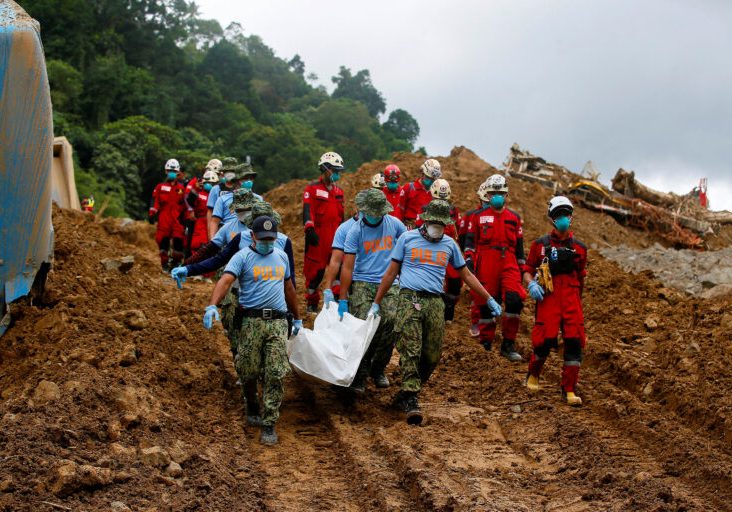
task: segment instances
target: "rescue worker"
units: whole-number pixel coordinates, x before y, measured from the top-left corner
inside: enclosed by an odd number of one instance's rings
[[[393,208],[381,190],[371,189],[359,197],[357,206],[363,217],[351,226],[346,237],[341,278],[340,297],[338,310],[341,320],[346,312],[365,320],[375,298],[378,287],[390,263],[390,253],[397,240],[406,232],[406,228],[402,222],[389,214]],[[396,312],[395,304],[398,293],[398,286],[392,286],[383,298],[384,310],[379,325],[370,345],[361,362],[351,388],[357,394],[364,394],[366,377],[370,375],[374,381],[376,387],[385,388],[389,386],[389,381],[384,372],[391,356],[395,340],[393,331]]]
[[[81,207],[82,211],[89,212],[93,212],[95,203],[93,196],[90,195],[88,198],[84,198],[81,202]]]
[[[405,413],[408,424],[419,424],[422,420],[417,395],[438,364],[441,354],[444,330],[444,303],[441,298],[447,264],[452,264],[470,289],[480,296],[491,308],[496,317],[500,315],[502,309],[467,268],[462,255],[454,239],[444,236],[445,227],[452,224],[449,202],[434,199],[427,207],[421,217],[425,222],[420,228],[407,232],[398,239],[391,254],[391,262],[381,282],[369,314],[379,314],[381,304],[395,279],[399,275],[400,290],[397,302],[395,327],[396,346],[399,353],[402,380],[401,389],[395,398],[393,405]]]
[[[318,164],[321,175],[320,179],[309,184],[305,189],[303,197],[303,219],[305,234],[304,275],[306,282],[306,299],[308,312],[317,312],[320,299],[319,287],[331,257],[331,246],[337,228],[344,220],[344,197],[343,190],[334,184],[340,179],[340,174],[344,169],[343,159],[335,152],[326,152],[320,158]]]
[[[290,279],[291,273],[286,254],[275,246],[278,233],[277,225],[272,217],[262,216],[253,221],[251,230],[252,244],[234,255],[214,289],[209,306],[205,310],[203,322],[206,329],[211,329],[214,321],[220,319],[217,306],[234,282],[238,281],[241,292],[238,298],[238,318],[233,330],[237,345],[236,349],[235,366],[244,390],[251,386],[251,382],[262,380],[261,418],[254,422],[261,424],[260,443],[271,446],[279,442],[275,428],[284,392],[283,380],[289,370],[286,342],[288,337],[287,310],[293,313],[293,335],[302,328],[295,289]],[[256,395],[247,397],[247,417],[254,404],[250,404],[250,400],[257,399],[256,406],[259,410],[259,401]]]
[[[416,220],[426,205],[433,199],[429,191],[434,181],[442,176],[440,163],[434,159],[428,159],[421,166],[421,177],[403,187],[399,208],[402,220],[409,229],[414,228]]]
[[[195,178],[196,182],[186,197],[186,203],[188,207],[190,216],[192,216],[193,224],[189,247],[190,252],[194,252],[209,241],[207,226],[207,215],[208,211],[207,204],[209,194],[214,185],[218,184],[219,178],[215,171],[207,170],[200,181]]]
[[[230,189],[231,193],[220,193],[219,197],[216,201],[209,226],[209,233],[213,227],[215,233],[224,224],[235,219],[236,216],[230,207],[233,200],[233,193],[240,188],[244,190],[252,193],[254,198],[261,201],[263,198],[252,191],[253,180],[257,173],[253,169],[249,163],[244,163],[236,166],[233,169],[234,176],[233,181],[234,186]]]
[[[176,266],[184,259],[184,230],[181,219],[184,208],[184,187],[177,181],[180,165],[176,159],[170,159],[165,163],[166,180],[155,187],[152,196],[152,205],[149,210],[149,218],[154,219],[157,215],[156,241],[160,250],[161,268],[167,272],[169,265]]]
[[[394,210],[391,215],[402,220],[402,213],[399,204],[403,191],[399,184],[400,180],[400,170],[398,166],[394,164],[391,164],[386,166],[383,172],[383,176],[385,181],[385,187],[382,189]]]
[[[460,221],[458,225],[458,243],[463,253],[465,250],[465,240],[471,220],[476,212],[488,205],[481,200],[478,206],[474,209],[466,211],[460,218]],[[470,317],[471,325],[469,331],[470,336],[475,337],[479,337],[480,333],[479,328],[479,309],[471,304],[470,313]],[[479,186],[478,193],[482,190]]]
[[[517,213],[505,207],[505,200],[508,193],[508,187],[505,177],[499,174],[493,174],[480,187],[478,193],[485,206],[473,214],[465,239],[465,255],[469,269],[474,267],[476,276],[481,283],[504,307],[502,322],[502,342],[499,354],[513,362],[518,362],[523,360],[514,347],[519,328],[519,321],[526,293],[521,284],[521,266],[525,264],[522,220]],[[473,307],[479,318],[479,340],[486,350],[491,350],[495,335],[498,317],[492,314],[490,309],[477,295],[473,295]]]
[[[548,216],[553,226],[552,231],[533,242],[526,262],[523,266],[523,280],[531,297],[536,300],[535,324],[532,331],[533,353],[529,362],[526,384],[529,391],[538,392],[541,372],[550,350],[558,348],[558,336],[561,329],[564,346],[564,363],[561,375],[561,386],[563,398],[570,405],[579,407],[583,403],[576,390],[582,358],[582,352],[586,342],[583,312],[581,300],[586,273],[587,259],[587,250],[585,245],[574,237],[570,229],[573,219],[573,206],[570,200],[562,195],[551,198],[548,207]],[[553,291],[546,290],[535,278],[538,268],[545,260],[548,264]]]
[[[209,240],[213,238],[218,228],[218,224],[213,222],[213,211],[217,201],[220,196],[230,193],[239,188],[240,182],[235,179],[235,171],[238,164],[237,160],[231,156],[223,159],[222,164],[218,172],[220,180],[219,184],[215,185],[209,194],[207,205],[209,212],[207,216]]]
[[[371,179],[371,188],[382,191],[381,190],[387,185],[385,183],[384,176],[380,173],[373,175]]]

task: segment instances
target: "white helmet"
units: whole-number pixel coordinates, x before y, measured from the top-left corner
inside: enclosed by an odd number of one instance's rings
[[[553,219],[557,217],[562,214],[571,215],[573,214],[573,206],[571,202],[567,197],[563,196],[555,196],[549,201],[548,206],[548,216]]]
[[[422,164],[421,169],[422,173],[426,176],[433,179],[437,179],[442,176],[441,165],[437,160],[433,159],[428,159]]]
[[[208,170],[213,171],[217,173],[219,172],[222,166],[222,164],[221,160],[217,159],[212,159],[207,163],[206,168],[207,172]]]
[[[493,193],[488,184],[486,179],[479,187],[477,191],[478,196],[482,202],[488,202],[490,199],[490,195]]]
[[[344,169],[344,165],[342,157],[338,154],[334,152],[325,152],[320,158],[318,162],[318,166],[322,171],[324,165],[329,169],[336,171],[341,171]]]
[[[383,175],[380,173],[372,176],[371,181],[371,187],[379,190],[383,189],[386,185],[385,179]]]
[[[499,192],[508,193],[508,185],[506,180],[504,176],[500,174],[495,174],[488,177],[485,183],[490,190],[494,193]]]
[[[451,196],[451,191],[450,186],[447,180],[443,179],[438,179],[433,182],[430,188],[430,193],[433,198],[448,201]]]
[[[203,176],[202,183],[208,183],[215,184],[219,182],[219,178],[217,172],[213,170],[210,169],[205,171]]]
[[[178,171],[180,170],[180,166],[179,162],[175,159],[170,159],[165,163],[165,167],[164,167],[166,171],[169,170]]]

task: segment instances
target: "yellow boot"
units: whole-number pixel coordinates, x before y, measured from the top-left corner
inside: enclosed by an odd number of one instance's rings
[[[571,406],[578,407],[582,405],[582,399],[573,392],[567,392],[565,395],[565,399],[567,403]]]
[[[536,376],[532,375],[528,375],[527,377],[526,384],[527,389],[532,392],[538,392],[539,390],[539,378]]]

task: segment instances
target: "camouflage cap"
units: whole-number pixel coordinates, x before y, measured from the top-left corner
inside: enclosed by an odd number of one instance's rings
[[[432,200],[426,207],[424,212],[420,216],[421,219],[426,222],[435,222],[447,225],[455,224],[450,214],[451,210],[451,205],[447,202],[443,200]]]
[[[246,225],[251,228],[254,220],[259,217],[264,216],[271,217],[277,225],[280,225],[282,220],[280,214],[272,208],[271,204],[265,201],[257,201],[253,206],[245,222]]]
[[[250,210],[257,201],[258,201],[254,195],[250,190],[242,189],[238,189],[233,193],[234,197],[229,209],[233,212],[237,210]]]
[[[359,210],[366,215],[375,216],[383,216],[393,211],[393,207],[387,199],[383,191],[371,188],[366,191],[360,200],[361,204]]]
[[[235,171],[238,164],[237,159],[232,157],[226,157],[222,159],[222,165],[219,172],[222,173],[229,171]]]
[[[359,191],[356,195],[354,200],[357,210],[361,211],[362,209],[365,205],[364,201],[367,193],[369,189],[364,189],[366,190]]]
[[[255,176],[258,174],[254,170],[251,164],[246,163],[242,163],[237,166],[234,170],[235,174],[235,179],[242,179],[246,177],[251,175]]]

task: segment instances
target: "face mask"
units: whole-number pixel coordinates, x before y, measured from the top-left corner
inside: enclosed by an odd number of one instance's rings
[[[380,216],[375,216],[365,215],[364,213],[364,219],[367,224],[374,226],[378,224],[382,219],[382,217]]]
[[[275,242],[273,241],[265,241],[257,240],[255,246],[257,251],[261,254],[267,254],[273,251]]]
[[[569,228],[571,223],[571,218],[567,216],[561,216],[554,220],[553,223],[558,232],[562,233],[566,232]]]
[[[426,188],[430,188],[433,183],[434,183],[434,179],[426,177],[425,176],[422,180],[423,184]]]
[[[242,189],[251,190],[253,186],[253,181],[251,180],[246,180],[242,182],[241,187]]]
[[[388,190],[393,192],[397,190],[399,186],[398,182],[387,182],[387,184],[386,185]]]
[[[236,212],[237,219],[242,223],[245,223],[249,215],[249,212],[245,212]]]
[[[504,206],[505,202],[505,198],[503,195],[495,194],[497,195],[493,195],[490,199],[490,204],[493,208],[497,209],[501,209]]]
[[[177,173],[175,172],[167,172],[167,180],[172,180],[176,179],[177,175]]]
[[[213,188],[212,184],[208,183],[206,183],[203,185],[203,189],[208,192]]]
[[[439,239],[443,236],[445,228],[444,226],[435,224],[429,224],[426,228],[428,236],[433,239]]]
[[[331,182],[335,182],[339,181],[340,177],[340,173],[336,172],[333,172],[330,177]]]

